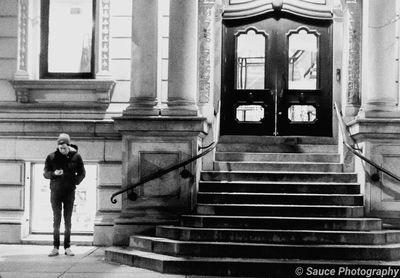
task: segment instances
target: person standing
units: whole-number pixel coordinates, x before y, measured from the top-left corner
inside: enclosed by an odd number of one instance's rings
[[[77,146],[70,144],[70,136],[65,133],[61,133],[57,140],[57,150],[49,154],[46,159],[44,169],[44,176],[46,179],[50,179],[50,186],[51,194],[50,198],[53,214],[53,249],[48,256],[56,256],[59,254],[60,238],[60,228],[62,213],[63,208],[64,225],[65,227],[64,236],[64,245],[65,255],[70,256],[74,256],[74,254],[70,248],[71,220],[75,197],[75,193],[76,185],[79,185],[84,178],[86,173],[83,161],[78,151]]]

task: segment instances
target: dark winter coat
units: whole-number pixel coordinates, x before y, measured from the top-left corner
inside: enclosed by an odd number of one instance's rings
[[[77,184],[78,186],[84,178],[86,173],[82,159],[79,153],[74,148],[70,147],[70,152],[66,155],[64,155],[57,150],[47,156],[45,163],[44,172],[44,176],[46,179],[50,179],[50,188],[52,191],[57,190],[64,190],[71,191],[75,189]],[[56,176],[53,171],[63,169],[63,174],[60,176]]]

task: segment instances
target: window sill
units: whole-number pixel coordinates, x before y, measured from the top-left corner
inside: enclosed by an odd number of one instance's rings
[[[92,107],[108,105],[111,100],[115,83],[115,81],[109,80],[94,80],[72,79],[45,79],[40,80],[12,80],[10,81],[15,91],[17,102],[23,104],[56,105],[76,106],[83,107],[87,105]]]

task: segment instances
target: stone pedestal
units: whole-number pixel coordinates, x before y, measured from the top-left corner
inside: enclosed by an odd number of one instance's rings
[[[349,123],[350,131],[365,156],[377,164],[397,175],[400,176],[400,170],[398,166],[400,163],[400,119],[374,118],[376,119],[357,119]],[[366,214],[370,216],[374,216],[383,218],[385,223],[394,225],[400,228],[400,182],[381,172],[378,172],[379,177],[379,181],[375,181],[371,179],[371,175],[377,173],[376,168],[356,158],[356,169],[359,174],[359,180],[363,186],[365,199],[365,204]]]
[[[143,177],[174,165],[197,155],[199,144],[207,132],[206,119],[201,117],[142,117],[124,116],[115,119],[115,127],[122,135],[123,146],[122,187],[125,188],[137,182]],[[114,220],[113,245],[128,245],[130,235],[151,233],[156,225],[175,223],[180,214],[190,212],[196,190],[196,168],[201,164],[197,161],[184,167],[192,173],[193,177],[184,179],[180,175],[181,169],[175,170],[159,178],[146,183],[142,186],[138,186],[135,190],[139,197],[136,201],[129,200],[125,192],[122,196],[122,206],[120,218]]]

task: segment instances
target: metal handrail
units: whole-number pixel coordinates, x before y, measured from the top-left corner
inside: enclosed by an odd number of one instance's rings
[[[376,168],[377,170],[382,172],[397,180],[398,181],[400,181],[400,177],[388,170],[377,164],[371,160],[367,158],[361,153],[359,148],[355,148],[354,145],[356,144],[348,130],[345,122],[344,122],[342,113],[336,102],[335,101],[334,106],[343,138],[343,144],[355,155],[369,164]],[[377,181],[379,180],[379,176],[376,174],[371,175],[372,180]],[[350,141],[351,143],[348,142]]]
[[[202,149],[206,149],[199,154],[184,161],[174,165],[166,169],[163,169],[142,178],[137,182],[132,185],[129,186],[112,194],[111,198],[111,202],[114,204],[118,202],[115,198],[115,197],[125,192],[130,191],[137,187],[142,185],[145,183],[158,178],[170,172],[185,166],[202,157],[213,150],[216,146],[216,142],[213,142],[207,146],[198,148],[201,150]],[[180,174],[185,177],[190,177],[191,173],[187,171],[183,170]],[[133,191],[132,195],[136,198],[137,198],[136,192],[135,194]]]

